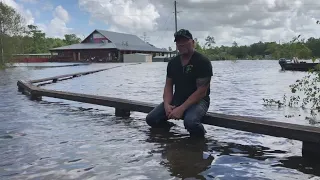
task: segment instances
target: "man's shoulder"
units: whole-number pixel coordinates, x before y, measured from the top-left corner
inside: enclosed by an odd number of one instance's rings
[[[197,62],[201,64],[211,64],[211,62],[209,58],[203,54],[197,51],[193,52],[195,53],[195,57],[196,61]]]
[[[168,65],[172,65],[178,63],[176,62],[180,61],[180,55],[178,55],[176,56],[171,58],[171,59],[168,63]]]

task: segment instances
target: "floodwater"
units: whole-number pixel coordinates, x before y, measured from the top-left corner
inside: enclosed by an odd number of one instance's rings
[[[0,70],[0,179],[154,179],[300,179],[320,179],[320,165],[301,158],[301,142],[287,139],[262,135],[205,125],[207,131],[206,140],[198,140],[190,139],[181,121],[171,121],[177,124],[168,132],[151,130],[144,121],[145,114],[133,112],[130,118],[126,119],[115,117],[113,108],[44,97],[40,102],[32,101],[17,91],[16,82],[21,79],[37,79],[59,75],[114,67],[108,70],[42,86],[43,88],[107,96],[136,100],[154,103],[160,103],[162,99],[163,84],[165,80],[166,63],[157,63],[127,64],[95,64],[84,66],[51,68],[24,66]],[[308,125],[312,123],[304,119],[308,112],[298,109],[279,108],[276,106],[264,106],[262,98],[270,98],[281,99],[284,93],[291,91],[288,86],[307,73],[303,72],[281,72],[277,61],[221,61],[213,63],[214,76],[211,85],[211,103],[209,112],[258,117],[262,120],[280,121]],[[287,119],[286,115],[294,115]]]

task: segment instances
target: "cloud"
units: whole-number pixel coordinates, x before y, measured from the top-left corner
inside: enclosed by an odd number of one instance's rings
[[[2,0],[3,3],[6,4],[11,7],[15,9],[24,19],[24,23],[25,25],[32,24],[33,24],[35,20],[32,13],[29,9],[25,9],[23,5],[21,4],[16,3],[14,0]]]
[[[60,4],[59,6],[57,6],[53,12],[53,18],[50,22],[49,24],[45,24],[41,23],[37,24],[38,27],[48,35],[46,36],[53,37],[63,38],[65,34],[71,33],[72,32],[72,28],[68,28],[67,25],[68,21],[69,23],[70,17],[68,11],[64,9]]]
[[[68,10],[66,10],[60,5],[61,6],[57,6],[54,12],[54,17],[58,19],[63,21],[64,22],[68,22],[69,20],[69,15],[67,11]]]
[[[30,3],[35,4],[39,2],[39,0],[20,0],[21,2],[26,3]]]
[[[320,18],[318,11],[320,7],[320,1],[302,0],[240,0],[217,0],[213,1],[207,0],[177,0],[178,22],[178,28],[187,28],[203,43],[206,36],[210,35],[215,37],[217,45],[231,45],[234,40],[240,45],[249,44],[260,41],[289,41],[295,36],[299,34],[306,38],[311,36],[316,37],[320,36],[320,27],[315,24],[316,20]],[[149,37],[151,43],[159,47],[163,47],[174,46],[172,37],[175,29],[174,20],[174,8],[173,1],[169,0],[164,1],[152,0],[133,0],[114,0],[79,0],[79,6],[82,10],[90,13],[91,18],[104,22],[106,26],[112,30],[131,33],[141,36],[145,31]]]
[[[53,37],[64,38],[64,34],[72,33],[72,28],[67,27],[67,24],[70,20],[71,19],[69,14],[67,10],[66,10],[60,5],[55,8],[52,13],[53,13],[53,17],[50,21],[49,23],[36,23],[35,20],[34,16],[38,17],[42,14],[40,12],[41,8],[40,8],[34,12],[34,15],[29,9],[25,9],[23,5],[13,0],[3,0],[3,4],[4,3],[10,6],[19,12],[25,20],[24,24],[27,25],[32,24],[38,26],[38,28],[44,32],[45,32],[48,37]],[[34,0],[20,0],[20,1],[32,3],[36,3],[38,1]],[[49,5],[45,8],[49,8],[51,4],[47,1],[48,2],[41,1],[41,3],[45,3],[42,5]],[[44,8],[44,6],[41,7]]]
[[[146,0],[135,1],[119,0],[115,1],[93,0],[79,0],[79,4],[80,8],[91,13],[91,18],[98,19],[103,22],[107,25],[112,26],[116,26],[113,28],[126,29],[129,31],[133,32],[141,30],[154,30],[156,25],[155,20],[160,17],[160,16],[155,6],[151,4]]]

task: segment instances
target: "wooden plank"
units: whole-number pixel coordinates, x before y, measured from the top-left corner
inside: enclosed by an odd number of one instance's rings
[[[119,67],[121,66],[117,66],[109,68],[98,69],[100,70],[89,71],[76,73],[68,74],[57,76],[40,79],[28,81],[31,83],[38,83],[47,81],[51,81],[57,79],[57,80],[61,78],[70,77],[76,77],[78,76],[90,74],[103,71],[111,69],[118,67]]]
[[[244,131],[261,134],[268,135],[276,137],[282,137],[296,140],[312,142],[316,143],[320,143],[320,128],[316,127],[287,123],[274,121],[264,120],[257,118],[239,116],[229,115],[214,113],[209,112],[202,122],[205,124],[212,125],[221,127],[234,129]]]
[[[26,81],[19,80],[17,83],[17,85],[19,89],[19,91],[26,91],[30,92],[33,91],[33,87],[34,87],[30,82],[26,82]]]
[[[293,124],[273,121],[263,120],[256,118],[245,117],[212,113],[207,113],[206,117],[204,118],[203,123],[205,124],[228,128],[244,131],[278,137],[283,137],[296,140],[312,142],[316,143],[320,143],[320,128],[316,127]],[[114,98],[108,97],[66,92],[60,91],[45,90],[36,87],[33,92],[37,94],[37,96],[44,96],[80,102],[112,107],[121,109],[126,110],[148,113],[156,106],[156,104],[146,103],[138,101],[128,100],[118,98]]]
[[[203,124],[211,125],[238,130],[261,134],[273,136],[278,137],[282,137],[307,142],[320,143],[320,128],[316,127],[272,121],[264,120],[256,118],[249,117],[237,116],[214,113],[207,113],[203,121]],[[42,89],[23,81],[18,81],[18,85],[31,91],[32,94],[38,97],[43,96],[62,99],[86,103],[112,107],[123,110],[134,111],[138,112],[149,113],[157,104],[146,103],[138,101],[115,98],[100,96],[84,94],[50,90]]]
[[[34,89],[33,93],[34,93],[38,96],[43,96],[62,99],[80,102],[99,105],[117,108],[120,109],[134,111],[148,113],[156,106],[151,104],[137,101],[121,99],[120,98],[116,98],[101,96],[92,95],[77,93],[66,92],[62,91],[58,91],[42,89],[37,87],[34,87]]]
[[[77,77],[82,75],[86,75],[94,73],[103,71],[108,70],[115,68],[126,66],[129,66],[127,65],[121,65],[112,67],[107,68],[99,69],[98,70],[82,72],[69,74],[57,76],[45,78],[41,79],[33,80],[28,81],[31,83],[38,83],[47,81],[51,81],[56,79],[57,80],[62,78],[71,77]],[[142,63],[135,63],[131,64],[128,65],[135,65],[140,64]]]

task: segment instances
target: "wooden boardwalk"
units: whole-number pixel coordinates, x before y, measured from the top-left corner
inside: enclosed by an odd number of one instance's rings
[[[68,79],[81,76],[84,75],[92,74],[95,73],[111,69],[116,68],[121,66],[116,66],[108,68],[107,68],[91,71],[82,72],[78,73],[75,73],[63,75],[52,77],[40,79],[28,81],[31,83],[41,83],[51,81],[54,83],[58,81],[60,79]]]
[[[320,148],[320,128],[316,127],[293,124],[273,121],[264,120],[256,118],[229,115],[214,113],[207,113],[203,121],[203,124],[211,125],[243,131],[285,138],[302,141],[303,142],[302,155],[305,157],[313,159],[315,158],[320,159],[320,153],[318,153]],[[42,89],[32,84],[32,83],[58,79],[56,77],[55,77],[31,81],[25,81],[19,80],[17,83],[19,91],[29,96],[31,100],[41,100],[42,96],[68,100],[105,106],[114,107],[116,116],[125,117],[130,117],[130,111],[148,113],[157,105],[154,104],[137,101],[101,96],[92,95],[68,92]],[[65,76],[57,76],[60,78],[64,78],[70,76],[77,76],[77,73]]]

